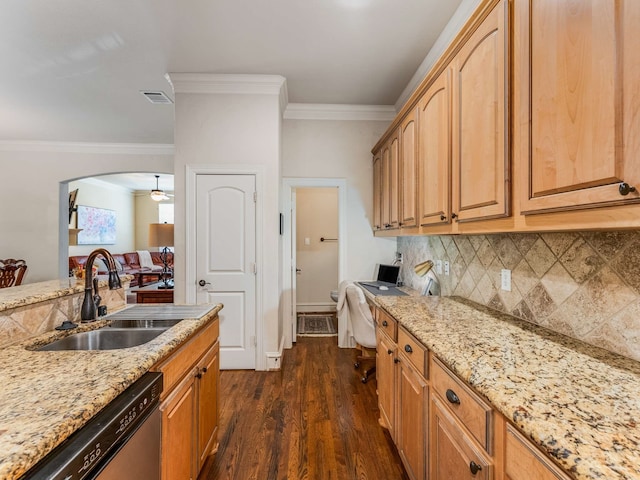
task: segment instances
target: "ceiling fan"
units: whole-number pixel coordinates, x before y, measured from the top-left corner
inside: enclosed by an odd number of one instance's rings
[[[151,190],[150,196],[152,200],[159,202],[160,201],[164,200],[168,200],[170,197],[170,195],[165,193],[164,190],[159,189],[159,175],[155,175],[156,181],[156,188]]]

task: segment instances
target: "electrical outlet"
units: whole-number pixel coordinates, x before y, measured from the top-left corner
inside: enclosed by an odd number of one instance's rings
[[[400,252],[396,252],[395,255],[395,261],[398,263],[402,264],[403,262],[403,254]]]
[[[502,290],[507,291],[511,291],[511,270],[507,269],[502,269],[501,272],[501,286]]]
[[[441,275],[443,272],[443,264],[442,260],[436,260],[436,273]]]
[[[449,261],[444,261],[444,272],[447,277],[450,273],[450,266]]]

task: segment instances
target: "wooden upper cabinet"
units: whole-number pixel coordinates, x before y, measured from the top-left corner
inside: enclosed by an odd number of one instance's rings
[[[460,222],[508,216],[510,212],[510,162],[508,139],[508,43],[508,1],[499,2],[465,43],[452,61],[453,75],[453,213]]]
[[[418,106],[419,117],[418,150],[419,204],[420,225],[425,226],[450,222],[451,148],[450,81],[450,71],[447,69],[438,77],[422,97]]]
[[[381,229],[387,229],[390,225],[390,212],[391,202],[390,197],[391,193],[390,180],[390,149],[387,141],[382,147],[381,152],[381,208],[380,206],[381,214]]]
[[[390,204],[389,209],[389,220],[387,228],[392,229],[399,228],[400,221],[399,220],[400,209],[399,202],[400,185],[399,178],[399,166],[400,144],[398,130],[389,138],[389,200]]]
[[[585,0],[566,2],[551,0],[526,0],[515,3],[516,75],[516,92],[518,155],[523,174],[521,190],[521,209],[524,214],[586,208],[640,201],[640,193],[618,189],[623,182],[640,189],[640,118],[637,114],[640,92],[640,3],[636,0]]]
[[[409,227],[416,227],[418,224],[417,201],[418,186],[417,175],[417,142],[418,138],[417,129],[417,110],[413,109],[407,115],[402,122],[400,128],[400,139],[401,143],[400,158],[400,176],[401,180],[400,191],[400,226],[404,228]]]
[[[382,206],[382,156],[380,152],[378,152],[374,155],[373,162],[373,222],[372,227],[374,231],[379,231],[382,227],[382,214],[381,210]]]

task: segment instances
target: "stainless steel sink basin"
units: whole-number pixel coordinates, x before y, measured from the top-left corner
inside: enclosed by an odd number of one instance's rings
[[[127,348],[141,345],[150,341],[164,332],[167,328],[150,328],[138,329],[126,328],[122,329],[114,328],[104,328],[86,332],[77,333],[48,344],[37,349],[41,351],[80,350],[110,350]]]
[[[133,328],[149,329],[150,328],[170,328],[183,320],[180,319],[115,319],[110,325],[111,328],[124,328],[128,329]]]

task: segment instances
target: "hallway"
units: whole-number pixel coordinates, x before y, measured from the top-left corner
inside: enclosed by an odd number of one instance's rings
[[[407,478],[389,434],[378,425],[378,415],[375,379],[363,385],[353,367],[354,350],[337,348],[334,337],[307,338],[299,338],[293,349],[285,351],[283,366],[281,372],[223,371],[221,375],[219,449],[215,456],[210,457],[198,480],[403,480]]]

